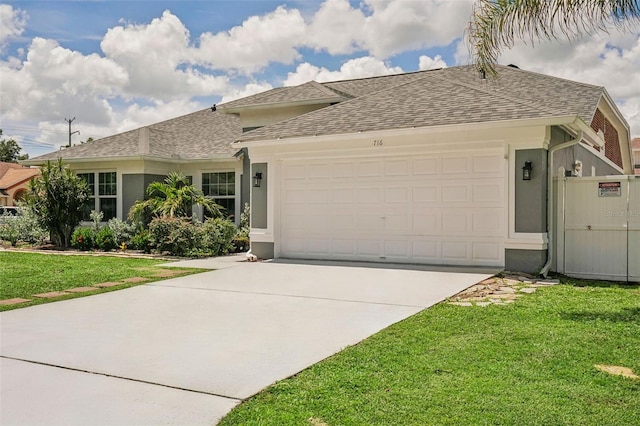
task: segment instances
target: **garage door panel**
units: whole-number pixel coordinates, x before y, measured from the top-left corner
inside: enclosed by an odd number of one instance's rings
[[[441,174],[440,169],[440,160],[437,158],[426,158],[424,159],[414,159],[412,162],[413,171],[413,175],[418,176],[438,176]]]
[[[434,264],[503,266],[504,262],[504,239],[507,234],[505,203],[504,159],[501,152],[492,154],[471,154],[408,156],[317,161],[283,161],[280,211],[281,215],[278,254],[285,257],[427,263]]]
[[[420,186],[412,188],[412,201],[416,203],[434,203],[438,201],[439,186],[435,185],[431,185],[429,186]]]
[[[358,203],[380,203],[382,200],[381,188],[375,187],[365,187],[357,190],[357,199]]]
[[[357,254],[360,256],[364,256],[375,259],[380,257],[381,252],[380,243],[380,239],[358,239],[357,242]]]
[[[408,176],[410,173],[410,167],[411,165],[409,159],[403,159],[401,160],[389,160],[385,161],[384,170],[386,178],[387,177]]]
[[[470,260],[469,251],[469,243],[460,241],[443,241],[442,244],[442,257],[444,260],[465,261]]]
[[[414,235],[421,235],[425,236],[430,235],[442,235],[441,216],[441,212],[425,210],[419,213],[413,213],[413,218],[412,227]]]
[[[463,174],[469,174],[469,158],[466,156],[461,156],[457,157],[446,157],[442,159],[442,175],[454,174],[458,175]]]
[[[388,203],[401,203],[405,204],[409,202],[410,189],[406,187],[387,187],[384,192],[385,194],[384,200]]]
[[[500,183],[477,183],[473,185],[473,196],[472,198],[473,202],[478,203],[484,202],[489,203],[500,203],[504,196],[503,191],[503,185]]]
[[[442,184],[442,201],[446,203],[453,203],[451,202],[460,203],[468,202],[471,200],[470,193],[470,185],[452,184]]]
[[[374,161],[362,161],[358,162],[358,166],[357,168],[359,177],[381,177],[383,168],[382,160],[376,160]]]
[[[441,258],[440,249],[440,245],[439,241],[435,240],[421,240],[417,241],[411,241],[413,258],[424,261],[428,263],[435,263]]]

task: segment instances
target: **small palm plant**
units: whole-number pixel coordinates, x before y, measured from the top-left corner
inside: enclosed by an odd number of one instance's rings
[[[206,197],[202,192],[194,187],[183,173],[179,172],[172,172],[161,182],[153,182],[146,188],[147,199],[142,201],[137,201],[131,208],[129,212],[129,218],[135,221],[141,221],[148,222],[151,217],[191,217],[191,213],[193,205],[201,205],[208,212],[211,217],[222,217],[221,207],[211,198]]]

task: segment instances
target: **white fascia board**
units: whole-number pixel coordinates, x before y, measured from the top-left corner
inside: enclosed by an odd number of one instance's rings
[[[153,156],[137,156],[115,157],[103,157],[81,158],[62,158],[63,163],[76,164],[86,163],[105,162],[141,161],[151,161],[178,164],[210,162],[220,162],[237,161],[240,159],[230,154],[215,154],[208,158],[194,159],[172,158]],[[25,160],[23,164],[30,165],[44,165],[48,161],[58,161],[57,157],[56,159],[36,160]]]
[[[501,129],[522,127],[539,126],[567,125],[575,123],[577,118],[575,115],[569,115],[547,118],[510,120],[506,120],[490,122],[457,124],[452,125],[388,129],[383,130],[363,131],[355,133],[330,134],[326,135],[311,135],[272,139],[268,140],[238,141],[232,144],[239,148],[263,146],[298,144],[303,143],[314,143],[332,141],[377,138],[383,138],[391,136],[399,136],[407,134],[418,135],[426,135],[439,133],[473,131],[491,129]]]

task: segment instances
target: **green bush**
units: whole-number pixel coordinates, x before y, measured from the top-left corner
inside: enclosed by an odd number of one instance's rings
[[[150,248],[158,252],[179,256],[199,257],[206,256],[215,256],[229,253],[234,251],[233,240],[237,233],[237,228],[233,222],[225,219],[215,218],[209,219],[203,223],[197,222],[182,218],[163,217],[154,219],[149,226],[149,242]]]
[[[27,206],[19,204],[20,212],[17,216],[0,216],[0,240],[9,241],[13,247],[19,242],[31,244],[42,244],[48,239],[48,232],[39,225],[38,219],[34,212]]]
[[[112,218],[107,222],[106,226],[111,229],[114,235],[117,245],[124,243],[129,243],[131,239],[135,232],[136,225],[129,223],[118,218]]]
[[[96,246],[96,239],[95,241],[96,234],[92,227],[83,226],[76,228],[72,235],[71,240],[71,247],[84,251],[93,250]]]
[[[131,238],[129,242],[129,247],[134,250],[141,250],[147,253],[151,253],[150,234],[148,229],[142,229],[137,233],[133,236]]]
[[[183,256],[191,252],[200,245],[198,229],[190,220],[182,218],[170,217],[153,218],[149,226],[150,244],[153,249],[161,253],[167,252],[172,255]]]
[[[95,237],[95,245],[100,249],[104,251],[110,251],[114,249],[118,246],[116,240],[114,232],[108,227],[106,226],[101,228],[96,232]]]
[[[234,251],[234,246],[232,242],[238,231],[236,225],[228,219],[213,218],[211,219],[207,219],[201,227],[202,231],[202,235],[203,245],[202,249],[206,251],[208,256],[214,256],[227,254]]]

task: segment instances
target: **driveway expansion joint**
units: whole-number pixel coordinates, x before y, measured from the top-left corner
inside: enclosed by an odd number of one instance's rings
[[[296,298],[318,300],[322,300],[353,303],[377,305],[392,306],[416,308],[427,308],[427,306],[421,305],[415,305],[367,301],[346,299],[342,299],[318,296],[306,296],[291,294],[273,293],[250,291],[233,290],[195,287],[188,287],[189,289],[221,292],[243,294],[251,294],[267,296],[275,296]],[[157,287],[178,288],[183,289],[186,287],[169,285],[160,285],[155,283],[151,283],[151,286]]]
[[[244,399],[215,393],[175,386],[133,378],[98,372],[70,367],[53,364],[44,362],[13,357],[4,355],[0,355],[0,358],[16,361],[23,362],[49,367],[57,368],[65,370],[101,376],[151,385],[167,388],[218,397],[239,402],[244,401]]]

